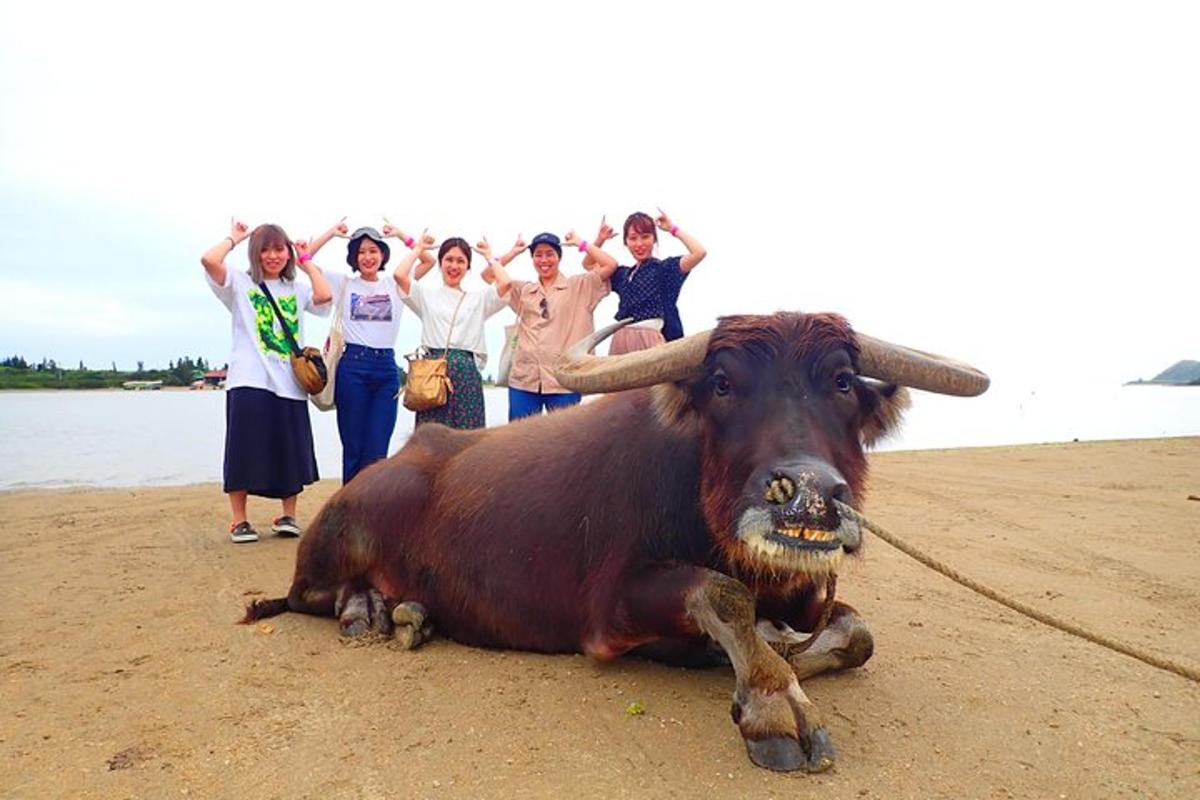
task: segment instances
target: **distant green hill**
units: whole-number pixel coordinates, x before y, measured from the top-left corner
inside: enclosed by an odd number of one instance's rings
[[[1184,386],[1200,386],[1200,361],[1188,360],[1182,360],[1165,370],[1149,381],[1133,381],[1133,383],[1162,384]]]

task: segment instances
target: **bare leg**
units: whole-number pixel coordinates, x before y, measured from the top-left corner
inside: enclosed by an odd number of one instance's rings
[[[283,498],[281,502],[282,506],[282,514],[285,516],[289,516],[294,519],[296,518],[298,499],[298,494],[285,498]]]
[[[234,525],[247,521],[247,509],[248,491],[232,491],[227,494],[231,507],[232,521]]]

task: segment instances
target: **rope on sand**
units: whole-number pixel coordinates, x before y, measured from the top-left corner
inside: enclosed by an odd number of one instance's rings
[[[981,584],[949,567],[867,519],[849,506],[835,499],[836,505],[841,513],[855,519],[860,525],[902,552],[935,571],[971,590],[1028,617],[1065,632],[1139,660],[1154,667],[1177,674],[1192,681],[1200,683],[1200,669],[1168,659],[1106,636],[1089,631],[1079,626],[1048,614]]]

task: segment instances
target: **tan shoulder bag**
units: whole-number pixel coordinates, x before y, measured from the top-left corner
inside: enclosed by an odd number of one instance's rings
[[[450,395],[453,391],[453,385],[448,372],[448,354],[451,336],[458,312],[466,295],[464,291],[456,307],[450,323],[444,355],[439,358],[421,357],[420,352],[406,356],[408,371],[403,396],[403,403],[406,408],[413,411],[424,411],[440,407],[448,402]]]

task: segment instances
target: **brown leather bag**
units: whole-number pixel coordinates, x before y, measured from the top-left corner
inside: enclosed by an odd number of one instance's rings
[[[310,395],[317,395],[325,388],[328,377],[328,371],[320,350],[314,347],[308,346],[303,348],[299,355],[291,354],[290,360],[294,376],[301,387]]]
[[[414,411],[425,411],[445,405],[454,389],[449,373],[447,357],[421,357],[416,354],[407,355],[408,371],[403,396],[403,405],[408,409]],[[448,354],[453,327],[465,296],[464,292],[456,307],[449,326],[446,347],[444,353]]]

